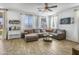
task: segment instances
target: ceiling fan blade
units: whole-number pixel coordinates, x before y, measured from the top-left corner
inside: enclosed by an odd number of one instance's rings
[[[52,11],[54,10],[48,9],[48,11]]]
[[[47,7],[50,8],[56,8],[58,6],[56,5],[54,6]]]

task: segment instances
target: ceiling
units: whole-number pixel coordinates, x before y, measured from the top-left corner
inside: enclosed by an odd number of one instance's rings
[[[77,3],[51,3],[47,4],[50,6],[55,5],[59,6],[56,8],[54,8],[50,9],[54,11],[50,12],[39,12],[37,8],[42,7],[44,7],[44,4],[42,3],[0,3],[0,8],[4,8],[11,9],[15,10],[20,11],[28,12],[37,14],[41,15],[39,14],[45,14],[49,15],[53,14],[57,12],[59,12],[66,9],[78,6],[79,4]]]

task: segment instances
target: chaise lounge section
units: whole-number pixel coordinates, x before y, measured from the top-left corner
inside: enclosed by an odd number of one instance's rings
[[[26,42],[37,41],[39,37],[38,36],[37,34],[27,34],[29,35],[25,35],[25,40]]]

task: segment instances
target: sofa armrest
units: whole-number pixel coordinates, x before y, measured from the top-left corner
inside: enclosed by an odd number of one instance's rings
[[[61,33],[63,34],[58,34],[57,37],[57,39],[66,39],[66,38],[65,34]]]

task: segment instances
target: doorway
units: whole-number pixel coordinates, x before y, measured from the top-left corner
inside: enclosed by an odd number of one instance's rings
[[[4,31],[4,21],[3,12],[0,12],[0,39],[3,39]]]

